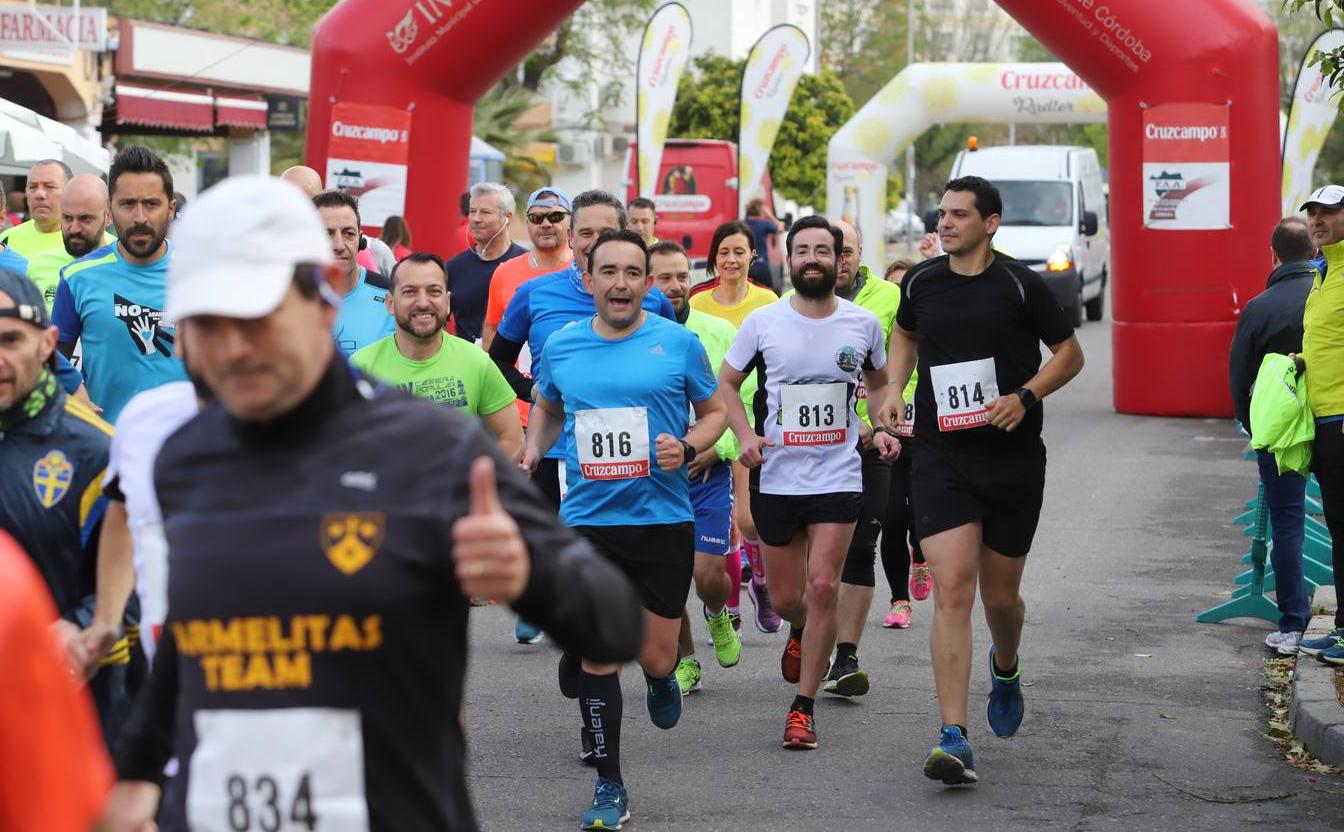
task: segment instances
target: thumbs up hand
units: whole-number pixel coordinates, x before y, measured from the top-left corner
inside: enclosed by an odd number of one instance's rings
[[[472,463],[469,474],[470,512],[456,521],[453,527],[453,554],[456,575],[463,594],[512,602],[522,595],[530,573],[530,561],[521,533],[513,518],[501,508],[497,490],[494,459],[480,456]]]

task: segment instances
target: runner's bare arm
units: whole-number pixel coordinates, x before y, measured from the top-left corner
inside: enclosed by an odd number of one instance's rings
[[[493,342],[497,334],[497,325],[487,321],[482,323],[482,346],[488,353]]]
[[[1031,379],[1022,385],[1035,395],[1038,401],[1061,388],[1080,372],[1084,364],[1084,356],[1077,338],[1075,335],[1049,347],[1053,355]],[[1025,416],[1026,410],[1020,398],[1015,391],[1005,391],[986,406],[990,416],[990,425],[1008,431],[1015,429]]]
[[[774,442],[766,437],[757,435],[751,427],[744,405],[741,400],[741,387],[748,375],[724,362],[720,369],[718,378],[721,390],[726,390],[723,400],[726,407],[728,424],[738,438],[740,447],[739,462],[749,468],[757,467],[763,463],[763,447],[774,447]]]
[[[693,403],[697,419],[696,424],[691,427],[684,440],[695,448],[697,452],[712,446],[720,439],[727,428],[727,408],[721,387],[713,393],[709,399]]]
[[[565,419],[562,402],[553,402],[547,399],[538,392],[530,415],[525,448],[519,465],[531,473],[543,456],[557,441],[563,429]]]
[[[90,678],[97,670],[98,662],[115,643],[120,635],[122,618],[135,583],[132,539],[124,503],[118,500],[109,499],[99,539],[96,573],[96,606],[91,624],[80,634],[83,643],[84,673]]]
[[[496,439],[504,456],[515,463],[521,459],[524,449],[524,438],[517,407],[511,403],[505,407],[493,413],[485,415],[483,419],[487,428]]]
[[[898,324],[894,324],[892,330],[888,354],[888,361],[886,369],[891,390],[883,404],[888,424],[893,426],[903,424],[905,420],[904,403],[902,393],[915,369],[918,357],[915,333],[904,329]]]

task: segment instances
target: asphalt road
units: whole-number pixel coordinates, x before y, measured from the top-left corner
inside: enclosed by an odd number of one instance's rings
[[[988,683],[979,660],[972,677],[970,728],[980,785],[952,790],[923,778],[920,765],[939,728],[926,646],[932,601],[919,602],[909,631],[883,631],[883,579],[859,656],[874,681],[872,693],[853,702],[823,696],[816,713],[821,746],[814,752],[785,752],[778,746],[792,692],[777,671],[784,634],[763,635],[745,626],[743,659],[735,669],[719,669],[708,646],[697,649],[705,669],[704,690],[687,698],[681,725],[664,733],[648,722],[639,670],[626,668],[622,765],[631,794],[632,830],[891,830],[920,829],[1219,830],[1344,828],[1344,778],[1322,777],[1313,784],[1259,734],[1267,717],[1261,698],[1264,623],[1249,621],[1197,626],[1192,616],[1225,598],[1247,542],[1230,522],[1255,489],[1255,471],[1229,421],[1122,417],[1111,409],[1109,323],[1091,323],[1079,332],[1089,363],[1080,377],[1045,404],[1049,470],[1044,513],[1026,574],[1027,616],[1023,660],[1027,716],[1018,737],[1001,741],[990,734],[981,709]],[[493,607],[474,612],[472,665],[467,690],[471,784],[482,827],[490,831],[573,829],[591,799],[595,772],[577,763],[578,708],[555,689],[555,650],[514,644],[510,611]],[[977,657],[989,647],[982,618],[975,633]]]

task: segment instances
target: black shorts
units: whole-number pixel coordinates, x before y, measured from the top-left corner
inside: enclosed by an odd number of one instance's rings
[[[558,511],[561,501],[560,478],[560,467],[564,461],[560,459],[544,458],[539,461],[531,476],[532,481],[542,493],[550,504]]]
[[[575,526],[573,530],[587,540],[602,555],[620,567],[639,592],[644,608],[663,618],[679,619],[685,607],[692,581],[694,558],[694,522],[640,526]]]
[[[920,540],[974,522],[983,524],[983,544],[998,553],[1010,557],[1023,557],[1030,551],[1042,508],[1046,462],[1044,444],[1029,449],[999,452],[991,456],[954,451],[927,441],[921,443],[912,465],[912,501],[915,511],[915,526]]]
[[[770,546],[780,547],[788,545],[796,534],[810,525],[822,523],[856,523],[861,512],[863,497],[861,492],[840,492],[810,495],[782,495],[764,494],[754,488],[750,493],[750,509],[761,541]]]

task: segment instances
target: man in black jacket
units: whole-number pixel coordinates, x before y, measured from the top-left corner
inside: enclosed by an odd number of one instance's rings
[[[1270,239],[1274,268],[1268,279],[1266,290],[1249,302],[1242,313],[1232,341],[1229,378],[1236,417],[1249,432],[1251,391],[1262,360],[1267,353],[1294,354],[1302,350],[1304,308],[1317,271],[1306,261],[1315,253],[1305,223],[1298,217],[1287,217],[1278,223]],[[1277,603],[1281,614],[1278,629],[1266,636],[1265,645],[1283,655],[1295,655],[1309,618],[1309,599],[1303,579],[1301,563],[1305,512],[1305,478],[1292,471],[1279,474],[1273,454],[1260,449],[1257,453],[1260,475],[1270,513],[1273,538],[1271,558],[1275,574]]]
[[[181,769],[162,794],[161,829],[319,828],[412,831],[476,829],[465,777],[460,709],[466,663],[468,596],[497,597],[543,627],[563,649],[597,662],[632,660],[643,640],[640,603],[625,577],[555,520],[554,513],[474,420],[373,384],[350,367],[329,335],[339,299],[329,286],[341,278],[315,210],[289,185],[263,177],[239,177],[209,190],[175,228],[176,257],[168,282],[168,314],[177,322],[188,372],[213,401],[166,441],[155,464],[155,480],[170,550],[169,609],[147,694],[137,708],[118,755],[119,784],[110,799],[111,829],[138,829],[155,814],[163,765],[175,755]],[[229,254],[247,250],[245,266]]]

